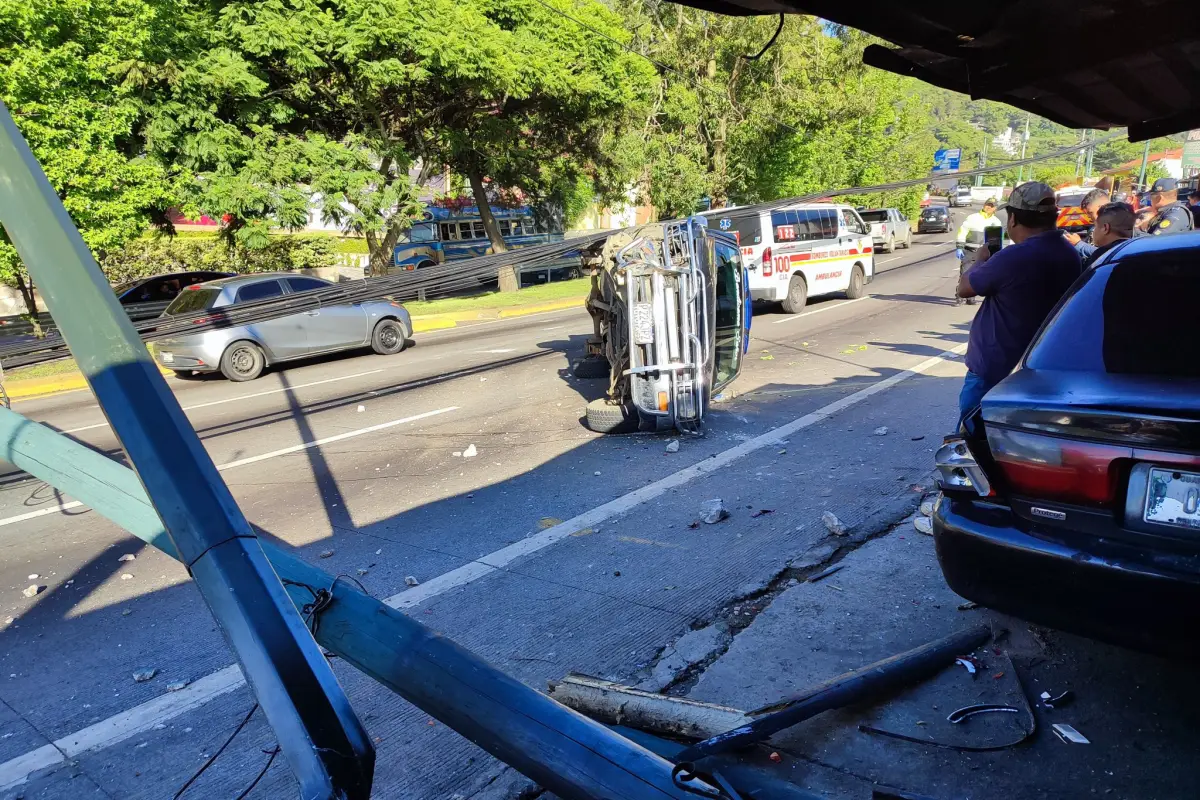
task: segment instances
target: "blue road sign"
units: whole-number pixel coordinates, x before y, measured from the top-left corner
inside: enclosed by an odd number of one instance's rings
[[[949,172],[959,170],[962,151],[960,147],[952,149],[940,149],[935,152],[933,172]]]

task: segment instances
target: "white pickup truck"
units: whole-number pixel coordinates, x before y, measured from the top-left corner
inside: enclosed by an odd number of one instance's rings
[[[876,250],[891,253],[898,246],[911,248],[912,232],[910,221],[895,208],[883,208],[881,209],[860,209],[858,213],[861,219],[868,224]]]

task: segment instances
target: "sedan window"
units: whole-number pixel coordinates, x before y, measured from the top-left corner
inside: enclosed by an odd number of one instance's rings
[[[329,288],[330,284],[318,279],[309,277],[290,277],[286,279],[290,290],[294,293]]]
[[[278,280],[270,280],[243,286],[238,289],[235,302],[240,303],[260,300],[282,295],[284,290]]]

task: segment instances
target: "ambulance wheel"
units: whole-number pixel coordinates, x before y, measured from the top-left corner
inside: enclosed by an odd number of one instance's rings
[[[861,266],[855,265],[853,268],[848,287],[846,291],[846,297],[852,300],[860,298],[864,295],[865,279],[863,270]]]
[[[783,309],[786,313],[793,314],[799,313],[805,307],[807,299],[807,286],[803,277],[798,275],[793,275],[789,283],[787,294],[782,302]]]

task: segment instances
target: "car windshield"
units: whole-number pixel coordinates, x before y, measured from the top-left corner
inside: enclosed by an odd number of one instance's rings
[[[1200,265],[1178,253],[1145,253],[1099,267],[1087,274],[1082,284],[1048,324],[1028,355],[1026,365],[1032,369],[1097,372],[1194,378],[1200,376],[1200,338],[1195,335],[1195,309],[1200,306]]]
[[[859,217],[869,224],[877,222],[884,222],[888,221],[888,214],[887,210],[882,209],[878,210],[873,210],[859,211]]]
[[[170,316],[180,315],[204,311],[213,308],[215,303],[221,292],[220,289],[195,285],[184,290],[171,302],[163,314]]]
[[[922,217],[937,217],[945,214],[945,210],[940,207],[935,208],[928,208],[922,211]]]

